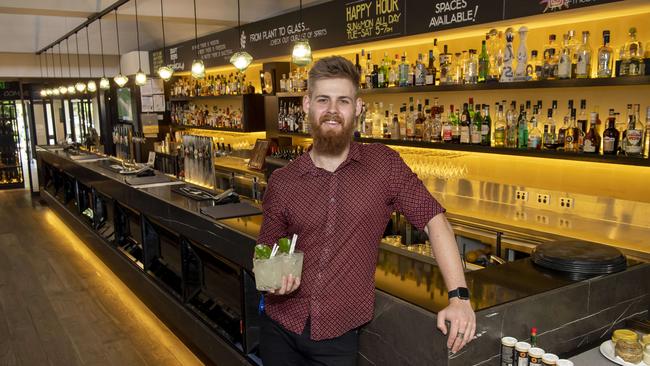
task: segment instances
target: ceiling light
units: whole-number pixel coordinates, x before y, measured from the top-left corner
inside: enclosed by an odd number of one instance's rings
[[[114,82],[120,87],[123,87],[128,81],[128,77],[120,73],[113,78]]]
[[[110,88],[110,82],[106,77],[102,77],[100,80],[99,86],[101,90],[102,89],[105,90]]]
[[[75,88],[78,92],[83,93],[86,89],[86,84],[80,81],[75,84]]]
[[[58,88],[61,95],[63,95],[67,94],[67,87],[63,86],[61,86]]]
[[[157,73],[162,80],[166,81],[170,80],[174,72],[173,68],[172,68],[167,65],[166,64],[158,68]],[[165,46],[165,34],[164,19],[163,4],[163,0],[160,1],[161,8],[161,15],[162,37],[163,44],[162,53],[162,60],[163,64],[165,64],[165,57],[166,53]]]
[[[140,70],[136,73],[135,78],[135,84],[141,86],[145,85],[147,80],[146,74]]]
[[[76,91],[74,86],[73,85],[69,85],[67,88],[68,94],[72,95],[73,93],[74,95]]]
[[[191,68],[191,76],[197,79],[201,79],[205,77],[205,67],[203,61],[199,59],[197,59],[193,61]]]
[[[55,96],[59,96],[60,94],[59,89],[57,88],[53,88],[52,91],[52,95]]]
[[[312,61],[312,54],[310,45],[308,40],[300,40],[295,42],[292,52],[292,61],[295,65],[300,66],[305,66],[309,65]]]
[[[90,80],[87,84],[87,90],[90,92],[95,92],[97,89],[97,85],[95,81],[94,80]]]
[[[245,71],[251,63],[253,59],[253,57],[243,49],[245,45],[242,41],[238,41],[240,42],[240,51],[235,53],[229,60],[232,65],[241,72]],[[238,39],[241,34],[240,13],[240,0],[237,0],[238,20],[238,24],[237,31]]]
[[[47,90],[45,89],[41,89],[40,92],[40,96],[42,97],[46,97],[47,95]]]
[[[47,96],[51,96],[53,94],[52,89],[48,89],[50,88],[46,89],[46,94]]]

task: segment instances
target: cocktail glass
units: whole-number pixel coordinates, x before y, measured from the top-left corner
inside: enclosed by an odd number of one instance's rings
[[[255,275],[256,287],[258,290],[263,291],[275,290],[281,288],[282,284],[282,276],[283,264],[281,258],[278,256],[267,259],[253,259],[253,271]]]

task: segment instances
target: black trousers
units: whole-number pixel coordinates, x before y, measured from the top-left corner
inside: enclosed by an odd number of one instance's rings
[[[302,334],[299,335],[289,331],[263,313],[260,344],[260,352],[264,366],[299,366],[308,365],[331,366],[356,366],[358,343],[358,329],[354,329],[337,338],[318,341],[310,340],[310,324],[309,319]]]

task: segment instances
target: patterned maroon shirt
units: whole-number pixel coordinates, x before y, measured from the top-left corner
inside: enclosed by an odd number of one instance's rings
[[[374,277],[378,252],[378,246],[393,210],[404,214],[412,225],[421,230],[434,216],[445,211],[396,152],[382,144],[363,145],[353,142],[346,160],[333,173],[314,166],[309,154],[305,154],[285,167],[274,172],[269,180],[263,202],[264,216],[258,243],[274,244],[282,236],[298,235],[297,248],[305,253],[300,288],[289,295],[265,295],[266,314],[292,332],[301,334],[309,317],[311,324],[311,340],[321,340],[337,337],[370,321],[373,314],[375,287]]]

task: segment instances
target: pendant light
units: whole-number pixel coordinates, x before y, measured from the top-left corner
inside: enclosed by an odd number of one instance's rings
[[[161,15],[162,35],[162,39],[163,43],[162,52],[163,66],[159,67],[157,71],[159,77],[165,81],[170,80],[173,74],[174,70],[169,66],[165,64],[165,57],[166,53],[165,46],[165,36],[164,19],[163,4],[163,0],[160,1],[161,8]]]
[[[79,50],[78,45],[78,35],[79,34],[75,33],[76,54],[77,58],[78,76],[81,79],[80,68]],[[83,93],[86,89],[86,84],[80,81],[79,81],[75,84],[75,88],[79,93]]]
[[[303,38],[295,42],[292,52],[292,61],[295,65],[300,66],[305,66],[309,65],[312,61],[312,54],[310,45],[308,40]],[[302,23],[302,0],[300,0],[299,17],[299,24]]]
[[[42,53],[38,54],[39,59],[40,71],[41,75],[41,79],[43,79],[43,75],[42,58]],[[44,88],[39,91],[41,97],[46,97],[47,95],[46,89]]]
[[[138,71],[135,76],[135,84],[141,86],[145,85],[146,83],[147,78],[145,74],[141,69],[141,57],[140,53],[139,32],[138,9],[137,4],[137,0],[135,0],[135,7],[136,27],[137,47],[138,53],[138,57],[139,67]]]
[[[203,62],[199,57],[198,52],[198,37],[196,7],[196,0],[193,0],[194,11],[195,33],[195,46],[196,58],[193,60],[191,68],[191,75],[196,79],[203,79],[205,76],[205,66]]]
[[[120,45],[119,42],[119,32],[117,14],[117,8],[114,10],[115,14],[116,33],[117,39],[117,45],[118,57],[120,58],[119,63],[119,72],[114,78],[115,83],[120,87],[123,87],[128,81],[128,77],[122,74],[121,63]]]
[[[110,83],[108,79],[106,78],[105,71],[103,45],[102,25],[102,21],[101,17],[97,20],[99,21],[100,39],[101,50],[102,72],[102,77],[99,84],[100,89],[101,89],[105,90],[110,88]]]
[[[69,78],[71,78],[71,68],[69,50],[69,38],[66,38],[66,50],[67,54],[68,72]],[[71,95],[75,93],[76,91],[74,85],[70,84],[67,87],[68,94]]]
[[[89,70],[89,75],[91,79],[91,80],[88,81],[87,86],[87,90],[90,92],[94,92],[97,90],[97,86],[94,80],[92,80],[92,69],[90,53],[89,48],[89,40],[88,29],[88,25],[86,25],[85,30],[86,30],[87,46],[87,51]]]
[[[251,63],[254,58],[248,53],[241,48],[240,47],[240,51],[235,53],[230,59],[230,63],[237,69],[241,72],[245,71]],[[238,19],[237,36],[238,41],[241,34],[240,13],[240,0],[237,0]],[[241,41],[240,44],[241,47]]]
[[[63,79],[63,69],[62,60],[61,49],[61,45],[59,42],[58,45],[59,49],[58,49],[60,68],[61,76]],[[67,87],[62,85],[58,87],[60,95],[64,95],[67,94]]]

